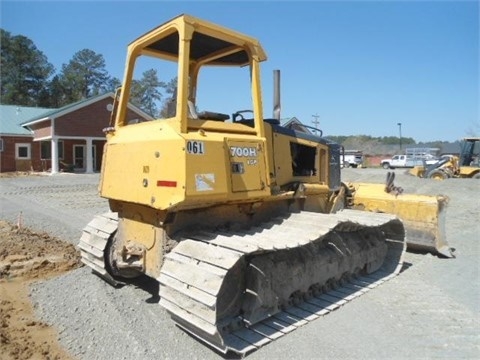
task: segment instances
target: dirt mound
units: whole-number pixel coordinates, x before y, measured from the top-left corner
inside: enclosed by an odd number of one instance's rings
[[[74,246],[55,238],[50,237],[47,233],[40,234],[35,233],[26,228],[19,228],[4,221],[0,221],[0,279],[10,279],[19,277],[25,279],[43,279],[57,274],[62,273],[80,266],[79,255]]]
[[[21,228],[0,220],[0,346],[2,350],[2,359],[28,359],[32,358],[51,359],[67,359],[72,358],[58,346],[56,332],[46,324],[36,320],[28,294],[28,285],[31,281],[49,278],[81,266],[79,254],[73,245],[52,237],[45,233],[37,233],[25,228]]]

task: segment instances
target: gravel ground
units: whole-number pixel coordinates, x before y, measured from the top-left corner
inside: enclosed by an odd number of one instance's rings
[[[338,358],[373,359],[418,359],[433,358],[480,359],[480,320],[479,241],[480,223],[479,180],[451,179],[441,182],[415,178],[398,169],[396,183],[410,193],[444,194],[450,197],[446,222],[447,239],[456,250],[457,259],[441,259],[428,254],[407,253],[406,261],[410,266],[401,275],[334,312],[305,326],[249,355],[249,359],[281,358],[302,359]],[[35,284],[31,289],[31,294],[38,316],[58,329],[61,343],[68,352],[79,359],[181,359],[185,358],[220,359],[220,355],[176,327],[167,314],[158,304],[158,288],[153,281],[115,290],[84,267],[59,277]],[[55,176],[35,176],[0,179],[1,219],[17,222],[21,211],[24,224],[34,229],[46,231],[76,245],[83,228],[93,216],[108,210],[107,201],[97,196],[98,175],[59,174]],[[386,171],[382,169],[343,169],[342,174],[344,181],[383,182]]]

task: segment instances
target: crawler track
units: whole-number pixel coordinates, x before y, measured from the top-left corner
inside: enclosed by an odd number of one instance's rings
[[[240,354],[248,353],[319,317],[327,314],[398,274],[402,265],[402,256],[405,249],[404,231],[402,223],[392,215],[346,210],[335,214],[297,213],[250,230],[246,233],[220,233],[196,232],[185,237],[173,251],[167,255],[158,280],[160,284],[160,304],[169,311],[174,321],[181,327],[222,352],[233,351]],[[359,277],[361,272],[370,274]]]
[[[118,220],[117,213],[109,212],[95,217],[83,230],[79,243],[79,247],[81,252],[81,261],[88,266],[98,275],[111,284],[115,286],[121,283],[113,278],[107,270],[106,251],[107,242],[112,234],[117,230]]]
[[[406,244],[403,224],[394,216],[351,210],[344,210],[334,214],[322,214],[305,212],[293,213],[252,228],[245,232],[216,232],[198,231],[179,234],[176,239],[180,242],[170,253],[166,254],[159,278],[161,305],[167,310],[178,325],[198,338],[225,353],[231,351],[244,355],[340,307],[400,273]],[[84,263],[112,285],[119,285],[119,281],[111,276],[108,266],[108,241],[117,229],[118,218],[116,213],[107,213],[96,217],[84,229],[79,245]]]

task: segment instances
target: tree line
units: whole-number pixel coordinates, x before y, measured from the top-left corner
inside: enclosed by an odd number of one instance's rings
[[[327,138],[348,148],[351,149],[362,146],[363,144],[368,143],[375,145],[400,145],[400,138],[395,136],[374,137],[367,135],[343,136],[332,136],[328,135]],[[404,146],[415,145],[416,141],[410,137],[402,137],[401,142]]]
[[[402,150],[400,150],[400,138],[395,136],[374,137],[369,135],[356,135],[344,136],[342,135],[338,136],[328,135],[325,137],[343,146],[346,150],[361,150],[365,153],[372,154],[387,154],[397,147],[398,147],[394,152],[402,152],[409,147],[422,147],[437,148],[441,149],[445,144],[449,144],[452,142],[439,140],[425,142],[416,142],[416,140],[410,137],[401,137]]]
[[[32,40],[22,35],[14,35],[0,28],[0,104],[52,108],[58,108],[85,99],[111,91],[114,92],[121,84],[119,79],[110,75],[106,69],[104,56],[89,49],[82,49],[75,53],[68,63],[62,65],[58,72],[42,51],[38,49]],[[133,104],[154,117],[162,116],[166,109],[165,98],[173,93],[176,83],[176,77],[167,82],[160,81],[156,69],[151,69],[143,72],[141,79],[133,80],[130,100]]]

